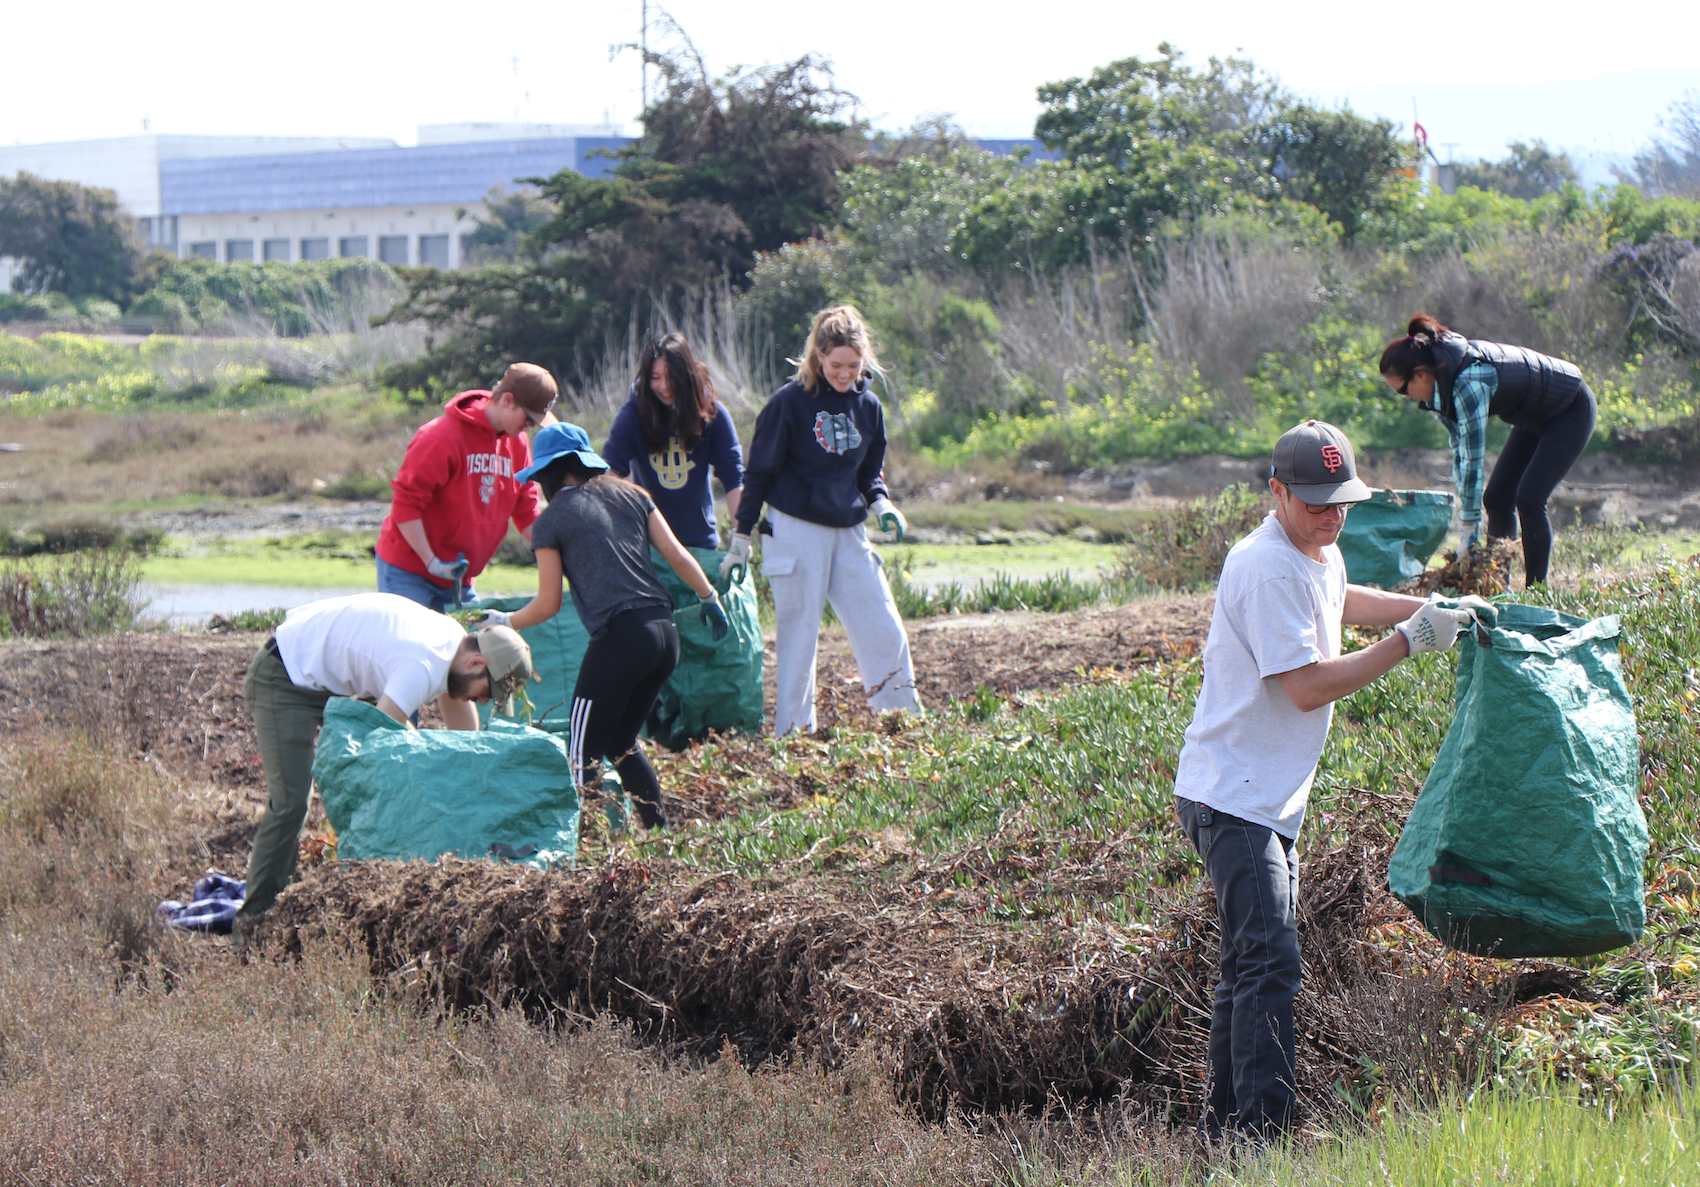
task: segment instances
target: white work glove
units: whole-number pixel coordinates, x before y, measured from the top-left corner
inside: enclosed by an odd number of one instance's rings
[[[751,557],[751,544],[748,535],[735,534],[719,566],[719,576],[723,582],[741,582]]]
[[[505,627],[510,626],[510,613],[494,610],[479,611],[479,616],[471,620],[469,624],[473,629],[481,629],[486,627],[501,626]]]
[[[464,555],[460,555],[455,562],[449,562],[433,556],[427,564],[427,568],[430,574],[440,579],[459,585],[467,570],[468,563]]]
[[[1449,598],[1439,593],[1430,594],[1429,602],[1450,602],[1451,607],[1467,613],[1478,626],[1492,630],[1497,624],[1497,607],[1491,602],[1477,595],[1466,595],[1455,598]]]
[[[1470,611],[1446,609],[1432,602],[1423,605],[1409,618],[1395,627],[1406,638],[1409,656],[1446,650],[1453,646],[1460,628],[1472,618]]]
[[[895,532],[895,542],[900,544],[904,540],[907,528],[906,519],[887,497],[881,496],[871,504],[870,511],[876,518],[882,531]]]
[[[1476,548],[1480,535],[1480,520],[1461,521],[1462,551],[1467,553]]]

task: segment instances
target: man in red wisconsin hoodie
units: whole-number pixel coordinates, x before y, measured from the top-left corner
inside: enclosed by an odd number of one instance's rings
[[[392,484],[392,510],[383,524],[377,547],[377,587],[440,611],[457,601],[473,598],[472,579],[482,572],[506,535],[510,520],[527,540],[538,512],[536,487],[515,481],[513,475],[530,464],[531,454],[525,428],[554,421],[550,410],[559,392],[549,372],[531,363],[514,363],[492,391],[473,390],[460,393],[447,404],[443,414],[424,425],[409,443],[400,471]]]

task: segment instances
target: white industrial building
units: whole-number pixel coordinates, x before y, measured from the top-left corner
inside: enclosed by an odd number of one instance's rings
[[[618,127],[533,124],[454,124],[422,126],[414,148],[379,139],[189,136],[152,135],[54,144],[0,146],[0,178],[22,172],[112,189],[138,224],[145,242],[180,255],[229,262],[364,256],[399,265],[461,266],[464,236],[472,233],[485,210],[482,200],[493,188],[514,188],[523,177],[545,177],[567,167],[597,177],[616,165],[613,154],[628,141]],[[10,289],[11,262],[0,258],[0,289]]]

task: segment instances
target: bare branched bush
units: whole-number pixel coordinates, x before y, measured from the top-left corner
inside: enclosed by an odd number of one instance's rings
[[[1278,242],[1251,243],[1238,238],[1200,238],[1163,245],[1161,279],[1153,285],[1140,284],[1139,294],[1145,313],[1147,333],[1159,359],[1185,377],[1195,371],[1208,388],[1223,393],[1230,411],[1249,412],[1245,380],[1256,373],[1259,360],[1268,352],[1288,349],[1318,311],[1323,297],[1322,277],[1329,261],[1320,249]]]
[[[1691,251],[1667,271],[1650,270],[1646,282],[1651,299],[1647,304],[1647,312],[1661,328],[1693,347],[1700,347],[1700,251]]]
[[[723,283],[695,291],[677,305],[656,301],[647,320],[632,315],[623,339],[608,344],[590,382],[568,394],[574,409],[614,412],[624,405],[635,376],[646,339],[642,327],[647,325],[652,336],[675,332],[686,335],[698,359],[707,366],[716,397],[736,413],[755,409],[764,401],[768,390],[759,379],[753,327],[741,318],[730,285]]]
[[[999,343],[1009,370],[1030,380],[1050,399],[1065,405],[1071,394],[1102,395],[1097,385],[1105,348],[1130,341],[1140,310],[1135,265],[1125,257],[1106,260],[1050,278],[1008,280],[993,294],[992,303],[1000,323]]]
[[[1628,311],[1621,296],[1602,280],[1598,247],[1579,233],[1509,234],[1493,244],[1480,246],[1465,260],[1457,260],[1448,271],[1462,272],[1448,289],[1435,291],[1435,304],[1452,316],[1436,315],[1473,337],[1513,343],[1577,361],[1620,356],[1629,324]]]

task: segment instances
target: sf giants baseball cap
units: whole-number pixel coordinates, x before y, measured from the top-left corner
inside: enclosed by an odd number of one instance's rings
[[[1310,419],[1284,433],[1276,444],[1273,455],[1272,477],[1284,483],[1296,498],[1309,505],[1316,506],[1364,501],[1371,496],[1372,490],[1357,477],[1352,447],[1343,433],[1332,424]]]

